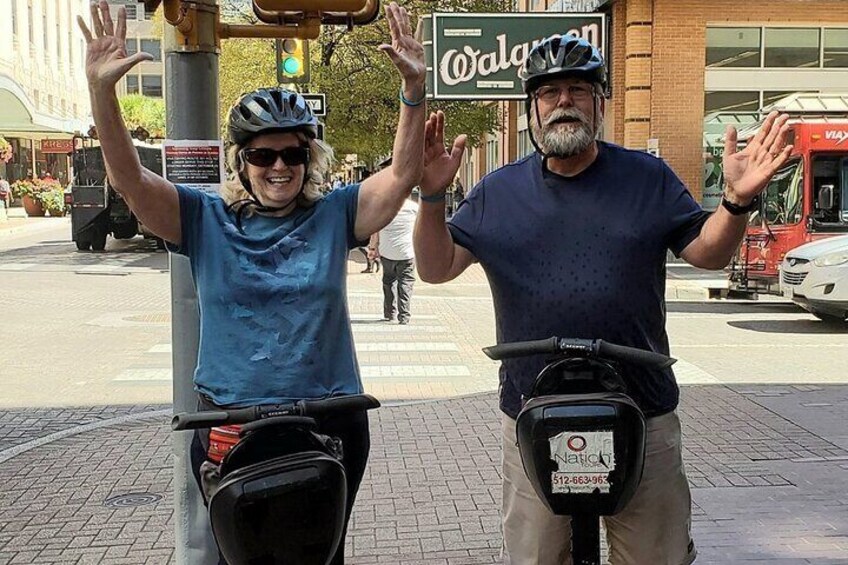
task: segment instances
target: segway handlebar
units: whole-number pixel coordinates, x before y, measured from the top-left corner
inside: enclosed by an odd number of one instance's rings
[[[616,360],[650,368],[666,368],[676,363],[675,359],[659,353],[597,340],[552,337],[548,339],[529,341],[506,343],[484,348],[484,353],[493,360],[499,360],[541,354],[570,354],[576,356],[583,356]]]
[[[359,394],[334,397],[320,400],[303,400],[288,404],[264,405],[225,410],[205,411],[193,413],[178,413],[173,416],[171,426],[174,431],[206,428],[225,425],[244,424],[251,422],[270,418],[287,416],[298,417],[320,417],[336,413],[365,411],[380,407],[380,402],[372,396],[367,394]]]

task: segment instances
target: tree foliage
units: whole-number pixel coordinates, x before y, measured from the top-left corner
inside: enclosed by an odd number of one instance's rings
[[[120,97],[119,104],[128,129],[134,129],[140,126],[147,130],[152,138],[165,138],[165,124],[166,116],[164,100],[160,98],[149,97],[139,94],[131,94]]]
[[[390,40],[388,24],[382,15],[374,23],[349,30],[344,27],[323,26],[320,38],[310,42],[311,81],[307,90],[327,94],[326,138],[339,155],[355,153],[364,161],[373,163],[391,152],[398,119],[400,77],[387,55],[377,49],[379,45]],[[221,123],[225,125],[228,110],[240,94],[259,87],[274,85],[276,81],[274,41],[238,39],[223,41],[220,61]],[[442,110],[446,113],[446,136],[451,139],[461,133],[467,134],[471,145],[478,145],[485,134],[496,131],[500,124],[498,105],[463,101],[441,101],[429,103],[429,111]],[[413,15],[413,25],[418,16],[436,12],[509,12],[513,6],[510,0],[408,0],[402,3]],[[224,0],[222,6],[228,18],[252,23],[252,15],[239,0]]]

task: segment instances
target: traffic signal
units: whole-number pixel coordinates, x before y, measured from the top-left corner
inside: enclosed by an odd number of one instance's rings
[[[276,63],[278,84],[289,83],[305,83],[309,82],[309,72],[308,41],[303,39],[287,38],[276,40],[276,47],[277,57]]]
[[[252,6],[254,13],[260,21],[273,25],[290,24],[298,25],[306,20],[317,16],[322,25],[344,25],[350,28],[355,25],[365,25],[374,21],[379,15],[380,0],[252,0]]]

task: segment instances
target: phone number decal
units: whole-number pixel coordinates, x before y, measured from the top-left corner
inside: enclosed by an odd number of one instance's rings
[[[608,473],[577,474],[573,473],[553,472],[551,477],[552,485],[552,492],[556,494],[561,493],[578,493],[583,492],[590,493],[595,491],[596,489],[604,493],[609,492]]]

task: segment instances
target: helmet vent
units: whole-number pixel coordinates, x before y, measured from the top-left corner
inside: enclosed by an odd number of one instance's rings
[[[278,90],[275,89],[270,91],[271,96],[277,108],[283,108],[282,93]]]

